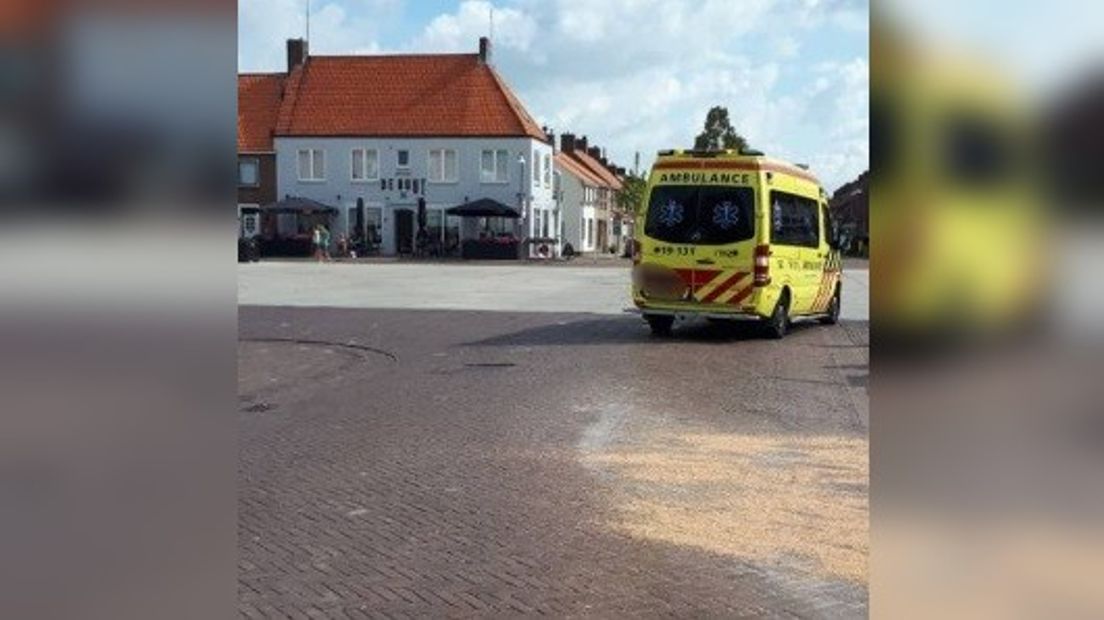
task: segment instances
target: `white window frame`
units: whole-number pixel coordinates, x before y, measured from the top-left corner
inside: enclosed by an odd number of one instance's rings
[[[411,155],[411,151],[408,149],[396,149],[396,170],[410,170]],[[399,162],[399,153],[403,152],[407,152],[407,163],[404,165]]]
[[[437,241],[443,244],[446,240],[447,235],[447,231],[450,221],[455,222],[459,222],[461,218],[457,216],[451,216],[446,213],[448,205],[435,203],[433,204],[427,204],[427,229],[429,228],[428,223],[428,214],[435,212],[440,212],[440,227]],[[458,223],[458,233],[463,231],[461,225]]]
[[[240,187],[255,188],[260,186],[260,159],[257,157],[243,157],[238,159],[238,186]],[[252,165],[254,169],[254,181],[251,183],[247,183],[243,182],[241,172],[243,164]]]
[[[378,225],[375,229],[375,234],[379,236],[378,240],[374,238],[370,239],[373,243],[378,243],[382,246],[384,235],[383,230],[385,210],[383,203],[372,202],[365,204],[365,235],[367,239],[367,231],[373,214],[378,216]]]
[[[325,178],[326,162],[326,154],[324,149],[314,148],[299,148],[297,152],[296,166],[297,170],[297,177],[300,182],[323,182],[327,179]],[[310,172],[311,176],[307,177],[301,176],[302,170],[299,163],[301,157],[305,152],[308,157]],[[314,153],[321,153],[322,168],[320,177],[314,165],[315,160]]]
[[[379,153],[378,149],[359,147],[355,147],[350,150],[350,182],[355,183],[361,183],[378,182],[380,177]],[[355,177],[355,153],[362,152],[362,171],[363,175],[360,179]],[[376,164],[374,172],[374,176],[369,176],[371,169],[368,164],[368,158],[370,153],[374,155]]]
[[[544,185],[546,188],[551,187],[551,155],[546,153],[543,158],[544,164],[543,177],[544,175]]]
[[[510,154],[507,149],[482,149],[480,155],[480,182],[484,184],[509,184]],[[491,181],[484,178],[483,158],[486,153],[492,153],[492,164],[493,168]],[[505,177],[501,180],[498,179],[498,173],[500,165]],[[499,155],[502,156],[500,161]]]
[[[540,153],[536,150],[532,150],[531,164],[533,169],[532,178],[533,185],[536,186],[540,184]]]
[[[428,183],[439,184],[449,184],[458,183],[459,179],[459,153],[457,149],[451,148],[439,148],[437,149],[430,149],[427,153],[427,172],[426,179]],[[440,154],[440,178],[434,178],[435,171],[432,164],[433,156],[436,152]],[[447,160],[447,154],[451,152],[453,154],[455,162],[452,177],[447,176],[448,171]]]
[[[254,215],[256,220],[256,229],[250,238],[256,237],[261,234],[261,219],[259,211],[260,205],[256,203],[238,203],[238,212],[239,238],[244,238],[245,209],[257,210],[258,211],[249,215]]]
[[[354,236],[354,232],[360,234],[356,229],[356,222],[357,208],[355,203],[348,203],[345,205],[346,215],[346,220],[345,233],[346,239],[351,240]]]

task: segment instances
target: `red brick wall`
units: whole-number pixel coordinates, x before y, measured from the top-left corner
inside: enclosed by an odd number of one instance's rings
[[[260,155],[239,155],[239,161],[248,158],[256,158],[259,162],[258,185],[254,187],[238,187],[238,204],[252,204],[265,205],[276,201],[276,165],[275,154],[262,154]],[[235,179],[237,173],[235,169]]]

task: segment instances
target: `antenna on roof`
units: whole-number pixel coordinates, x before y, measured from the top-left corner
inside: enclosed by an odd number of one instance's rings
[[[306,33],[305,37],[307,42],[309,43],[310,37],[310,0],[306,0]]]
[[[494,32],[494,7],[492,4],[489,8],[489,40],[493,42]]]

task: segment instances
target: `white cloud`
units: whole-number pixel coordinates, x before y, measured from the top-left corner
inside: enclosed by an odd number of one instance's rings
[[[478,38],[489,33],[489,12],[494,9],[494,63],[536,118],[556,130],[588,135],[592,142],[607,148],[617,164],[630,165],[637,150],[646,167],[658,149],[691,145],[710,106],[725,105],[735,126],[754,145],[783,158],[810,162],[829,189],[856,176],[868,166],[867,92],[869,67],[865,57],[867,3],[863,0],[511,0],[464,0],[452,11],[435,16],[400,49],[422,52],[475,52]],[[241,0],[241,33],[264,38],[265,45],[244,41],[241,65],[275,59],[276,69],[283,64],[283,38],[302,32],[301,0]],[[349,53],[379,50],[379,11],[353,13],[349,3],[318,1],[312,22],[312,52]],[[398,0],[370,0],[395,13]]]
[[[830,124],[824,133],[825,148],[818,150],[812,157],[814,166],[830,189],[834,189],[869,167],[869,63],[866,58],[854,58],[849,61],[820,63],[813,69],[821,75],[817,78],[818,88],[810,103],[811,109],[822,110],[822,115]]]
[[[775,53],[779,58],[786,59],[794,59],[800,54],[800,43],[794,36],[783,35],[774,40],[774,45]]]
[[[837,14],[865,10],[862,2],[772,1],[677,3],[663,0],[551,0],[520,0],[510,7],[523,14],[517,21],[535,25],[538,34],[527,50],[507,50],[497,56],[497,65],[537,119],[555,130],[588,135],[593,143],[607,147],[617,162],[630,165],[637,150],[646,166],[660,148],[689,146],[710,106],[727,105],[734,125],[752,144],[778,156],[826,166],[818,172],[827,186],[838,186],[868,166],[866,111],[867,66],[865,60],[831,59],[818,69],[808,65],[816,59],[797,60],[812,29],[838,28]],[[472,4],[485,10],[486,2],[465,2],[457,14],[462,16]],[[465,34],[469,49],[479,30]],[[780,30],[779,24],[798,25]]]
[[[797,0],[784,9],[788,19],[805,28],[816,28],[828,25],[841,30],[855,32],[867,32],[869,28],[869,3],[865,0]]]
[[[430,52],[457,51],[472,51],[479,37],[488,35],[491,27],[491,11],[493,6],[494,31],[494,45],[522,52],[528,52],[537,34],[537,24],[533,18],[519,10],[511,8],[494,7],[492,3],[480,0],[469,0],[462,3],[457,13],[440,15],[433,19],[413,45],[415,49]]]
[[[240,0],[238,8],[239,55],[238,59],[239,71],[282,71],[286,64],[286,39],[306,36],[306,12],[307,0]],[[337,1],[311,0],[310,33],[310,51],[314,54],[334,54],[371,53],[379,50],[378,35],[382,26],[398,16],[402,0],[360,0],[352,5]]]

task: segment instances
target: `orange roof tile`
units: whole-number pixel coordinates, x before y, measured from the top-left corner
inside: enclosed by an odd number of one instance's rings
[[[272,138],[280,108],[281,94],[284,78],[283,74],[239,74],[238,79],[238,152],[270,152],[274,150]]]
[[[591,172],[588,168],[565,153],[561,151],[557,151],[554,157],[555,163],[581,179],[586,183],[593,186],[600,186],[604,185],[604,181]]]
[[[602,184],[614,190],[621,190],[623,185],[619,178],[609,170],[599,161],[583,150],[575,149],[570,155],[589,170],[596,176],[602,180]]]
[[[527,136],[546,141],[544,133],[493,69],[479,60],[478,54],[437,54],[425,55],[311,56],[291,73],[276,129],[277,135],[296,136]]]

